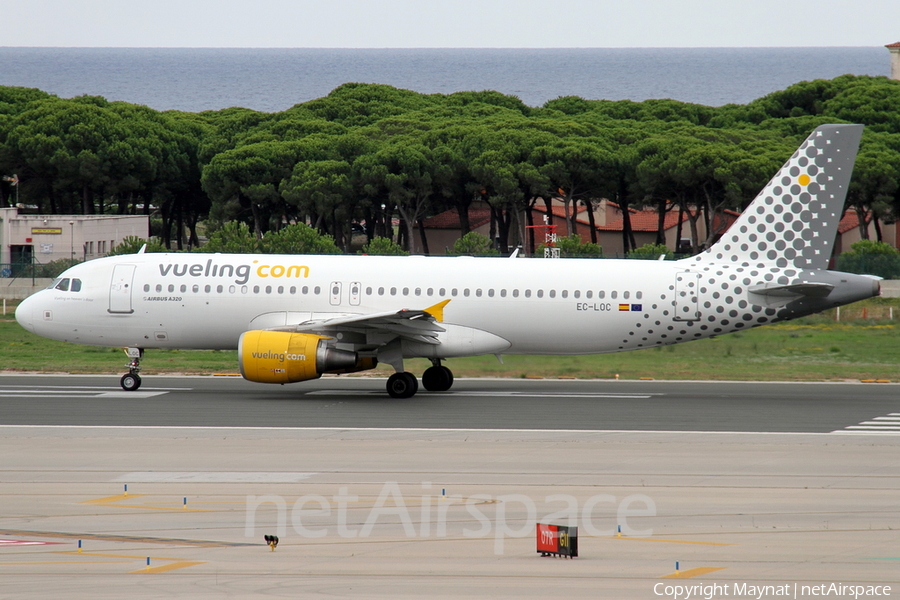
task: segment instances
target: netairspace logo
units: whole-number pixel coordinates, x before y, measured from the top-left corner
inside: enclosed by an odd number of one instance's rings
[[[275,528],[279,537],[287,536],[288,520],[296,533],[305,538],[321,538],[335,534],[342,538],[368,538],[380,527],[401,527],[406,538],[448,537],[448,516],[452,513],[452,526],[457,528],[463,523],[462,536],[468,538],[494,538],[494,554],[503,554],[505,538],[534,537],[537,522],[559,522],[571,526],[578,526],[580,535],[607,537],[616,534],[619,527],[623,536],[650,537],[653,529],[635,530],[628,524],[631,518],[656,516],[656,503],[645,494],[633,494],[619,500],[611,494],[593,495],[580,505],[576,497],[565,494],[547,495],[542,502],[560,509],[549,512],[539,511],[538,505],[531,497],[521,494],[499,495],[475,494],[470,496],[433,494],[430,482],[421,483],[422,494],[409,499],[404,496],[397,482],[391,481],[384,484],[373,503],[360,503],[360,496],[350,494],[347,487],[342,487],[331,498],[316,494],[303,495],[289,507],[285,498],[277,495],[246,496],[245,537],[257,537],[257,513],[261,511],[267,517],[275,510]],[[271,532],[271,521],[267,518],[265,525],[267,532]]]
[[[676,600],[711,600],[715,598],[745,597],[760,600],[764,598],[789,598],[838,597],[853,598],[885,596],[891,596],[891,586],[877,585],[849,585],[834,582],[809,585],[799,583],[775,585],[757,585],[736,582],[720,584],[677,585],[658,583],[653,588],[654,594]]]

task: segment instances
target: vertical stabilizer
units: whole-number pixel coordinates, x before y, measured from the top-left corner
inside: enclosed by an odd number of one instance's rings
[[[863,129],[863,125],[821,125],[811,134],[716,244],[705,252],[689,260],[700,262],[735,263],[746,266],[794,267],[800,269],[826,269],[831,255]]]

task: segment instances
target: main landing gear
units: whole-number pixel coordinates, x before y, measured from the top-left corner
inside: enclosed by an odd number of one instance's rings
[[[454,380],[452,372],[449,368],[441,365],[439,360],[435,359],[432,367],[427,368],[421,378],[423,387],[429,391],[446,391],[451,388]],[[418,390],[418,381],[412,373],[406,372],[397,372],[390,376],[387,382],[386,388],[389,395],[394,398],[408,398],[414,395]]]
[[[123,389],[127,391],[136,391],[140,386],[142,381],[138,373],[141,371],[140,363],[143,353],[143,349],[137,348],[124,348],[126,355],[131,359],[127,366],[129,370],[120,380],[120,384]]]

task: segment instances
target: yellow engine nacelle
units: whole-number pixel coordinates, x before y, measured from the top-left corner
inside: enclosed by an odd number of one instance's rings
[[[238,356],[241,375],[246,379],[254,382],[283,384],[303,381],[317,378],[326,372],[351,372],[358,369],[361,361],[355,352],[329,348],[327,342],[328,338],[317,335],[287,332],[254,330],[243,333],[239,341]]]

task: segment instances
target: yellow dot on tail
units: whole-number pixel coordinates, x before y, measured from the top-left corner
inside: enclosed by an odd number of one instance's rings
[[[805,186],[809,184],[811,179],[810,178],[807,174],[803,174],[799,176],[798,181],[800,185]]]

